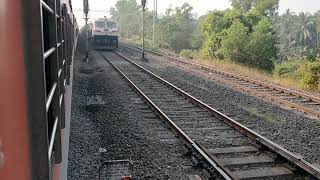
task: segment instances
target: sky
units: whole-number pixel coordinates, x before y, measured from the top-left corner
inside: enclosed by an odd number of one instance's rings
[[[217,9],[218,10],[223,10],[231,7],[229,0],[158,0],[158,11],[160,14],[165,12],[168,7],[174,7],[181,6],[185,2],[189,3],[193,8],[193,12],[199,16],[204,15],[209,11]],[[284,12],[288,8],[295,12],[299,12],[303,11],[304,12],[308,11],[309,12],[314,13],[320,9],[320,0],[280,0],[279,9],[280,14]],[[110,16],[109,12],[110,8],[116,4],[117,0],[89,0],[89,6],[92,11],[90,13],[90,19],[95,20],[93,19],[105,16],[109,17]],[[82,0],[72,0],[74,12],[76,16],[79,25],[81,26],[84,24],[82,8]],[[153,4],[154,0],[147,0],[147,5],[149,9],[153,9]],[[137,0],[138,4],[140,4],[141,0]]]

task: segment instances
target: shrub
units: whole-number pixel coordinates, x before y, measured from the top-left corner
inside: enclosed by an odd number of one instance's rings
[[[296,60],[294,61],[290,61],[284,62],[280,64],[276,64],[274,72],[274,75],[278,77],[285,78],[291,78],[296,79],[298,75],[298,70],[301,65],[303,62]]]
[[[311,61],[315,61],[317,57],[317,52],[316,51],[311,49],[312,50],[307,51],[305,55],[308,60]]]
[[[263,18],[258,24],[253,27],[253,32],[250,34],[248,28],[243,25],[240,20],[235,20],[231,26],[227,29],[224,37],[221,42],[221,48],[219,48],[215,57],[224,57],[234,62],[265,71],[270,72],[274,69],[274,62],[276,58],[277,49],[276,44],[276,37],[274,33],[271,21],[267,18]],[[218,56],[221,54],[222,56]]]
[[[299,78],[298,80],[300,87],[306,90],[318,91],[319,93],[320,89],[320,61],[316,61],[314,62],[309,62],[302,64],[300,68],[299,69]]]
[[[197,52],[193,50],[186,49],[183,49],[182,51],[181,49],[180,56],[187,58],[192,59],[197,55]]]

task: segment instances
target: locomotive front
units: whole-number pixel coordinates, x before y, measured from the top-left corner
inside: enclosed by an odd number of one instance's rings
[[[92,32],[92,39],[94,47],[98,50],[113,50],[117,48],[118,46],[118,30],[117,25],[114,21],[108,20],[105,18],[100,18],[95,21],[94,24]]]

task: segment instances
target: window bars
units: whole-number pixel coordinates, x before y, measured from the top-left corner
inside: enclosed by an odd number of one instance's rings
[[[49,167],[52,167],[54,163],[61,163],[62,159],[61,138],[61,131],[65,126],[65,88],[70,82],[70,67],[72,63],[72,57],[75,50],[74,39],[77,37],[73,34],[77,26],[74,17],[68,13],[67,5],[62,5],[60,0],[41,0],[42,22],[42,33],[44,72],[45,78],[46,100],[45,104],[47,116],[48,158],[50,163]]]

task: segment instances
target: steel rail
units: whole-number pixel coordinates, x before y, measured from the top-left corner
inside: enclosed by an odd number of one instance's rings
[[[244,86],[237,84],[225,79],[226,78],[221,78],[217,76],[213,76],[205,74],[204,76],[210,79],[212,79],[230,86],[235,88],[240,91],[246,93],[250,93],[254,95],[263,99],[265,99],[291,108],[293,107],[299,109],[304,112],[308,114],[312,115],[316,117],[320,115],[320,112],[307,108],[306,107],[299,104],[297,104],[273,95],[261,92],[258,91],[249,87]],[[199,75],[199,71],[196,70],[191,68],[178,65],[176,65],[180,68],[197,74],[198,73]]]
[[[275,153],[281,157],[288,162],[306,172],[313,177],[320,179],[320,169],[319,169],[310,163],[306,161],[300,157],[290,152],[284,148],[277,144],[269,140],[250,129],[237,122],[231,118],[227,116],[199,100],[188,93],[177,87],[155,74],[136,63],[131,60],[127,57],[117,52],[115,53],[129,62],[156,79],[172,88],[181,94],[190,99],[196,104],[206,109],[210,112],[216,117],[235,128],[237,130],[253,140],[265,148]]]
[[[178,127],[161,109],[148,97],[121,71],[115,64],[110,61],[110,59],[105,56],[100,52],[99,52],[102,57],[119,73],[122,77],[128,81],[131,87],[143,97],[146,101],[157,113],[157,114],[169,124],[177,134],[179,134],[187,144],[187,147],[192,148],[196,153],[202,157],[202,160],[204,160],[208,166],[208,170],[212,170],[209,168],[213,168],[220,174],[214,174],[217,175],[221,175],[224,179],[229,180],[234,179],[229,175],[215,162],[212,159],[206,152]]]
[[[307,100],[312,101],[319,103],[320,103],[320,98],[315,96],[310,95],[290,89],[267,83],[252,79],[249,78],[241,75],[238,75],[225,71],[209,66],[193,62],[191,62],[187,60],[174,57],[162,54],[161,53],[149,50],[146,49],[145,51],[152,54],[163,57],[168,58],[177,62],[193,66],[195,66],[207,71],[230,77],[250,83],[258,85],[265,88],[282,92],[299,97],[303,98]],[[296,108],[308,114],[318,117],[320,117],[320,112],[306,107],[275,96],[270,95],[252,90],[249,90],[254,94],[259,94],[259,97],[265,97],[270,100],[275,100],[279,103],[286,106]],[[119,43],[122,45],[133,50],[137,51],[141,51],[139,47],[137,47],[130,45],[122,43]],[[224,80],[225,84],[227,80]]]

